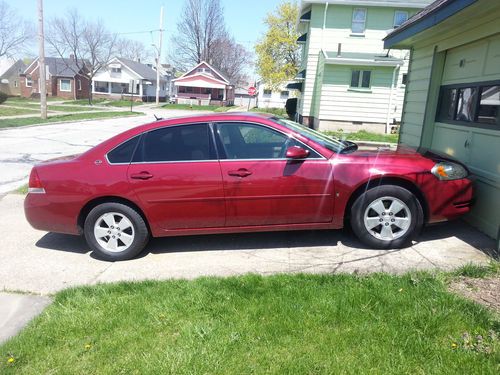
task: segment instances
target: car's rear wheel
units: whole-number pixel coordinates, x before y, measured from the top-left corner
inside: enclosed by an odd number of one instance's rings
[[[111,202],[101,204],[92,209],[86,218],[84,226],[84,232],[86,240],[91,249],[102,259],[112,261],[117,261],[131,259],[142,251],[145,247],[149,239],[149,232],[146,223],[140,214],[133,208],[120,203]]]
[[[358,238],[370,247],[379,248],[400,248],[410,244],[411,240],[419,233],[423,225],[423,212],[420,203],[414,194],[408,190],[399,186],[387,185],[383,185],[368,190],[357,198],[352,207],[351,212],[351,225],[354,232]]]

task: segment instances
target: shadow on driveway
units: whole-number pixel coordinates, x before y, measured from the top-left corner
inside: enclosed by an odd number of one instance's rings
[[[354,249],[373,250],[360,243],[348,229],[343,230],[293,231],[206,235],[152,238],[145,250],[138,257],[143,257],[150,253],[154,254],[192,252],[198,251],[243,250],[273,249],[282,248],[330,247],[340,245]],[[490,256],[493,254],[496,242],[462,221],[455,221],[426,227],[413,246],[430,241],[441,240],[454,237]],[[90,251],[83,237],[53,233],[47,233],[36,243],[37,247],[53,250],[84,254]],[[447,245],[443,241],[443,246]]]

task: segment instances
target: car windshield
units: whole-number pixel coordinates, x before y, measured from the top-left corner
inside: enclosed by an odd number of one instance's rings
[[[273,117],[272,120],[277,123],[290,129],[310,139],[328,149],[337,153],[341,152],[346,146],[346,144],[340,140],[335,139],[327,136],[320,132],[309,128],[302,125],[296,122],[283,118]]]

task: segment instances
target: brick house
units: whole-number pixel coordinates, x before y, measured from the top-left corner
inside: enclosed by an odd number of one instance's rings
[[[46,73],[46,82],[47,96],[58,97],[68,99],[84,99],[89,97],[89,81],[82,71],[79,71],[73,59],[71,58],[63,58],[45,57]],[[20,77],[21,96],[26,97],[39,96],[40,92],[39,83],[40,76],[38,62],[38,57],[26,69]],[[76,74],[77,70],[80,74]]]
[[[20,75],[26,68],[26,64],[21,60],[3,59],[5,60],[0,60],[0,91],[8,95],[13,96],[20,96]]]

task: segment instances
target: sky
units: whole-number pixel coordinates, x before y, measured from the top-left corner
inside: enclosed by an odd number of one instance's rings
[[[162,62],[169,51],[170,39],[176,34],[176,26],[185,0],[68,0],[43,0],[45,25],[55,16],[62,17],[67,9],[76,8],[85,19],[101,19],[105,21],[110,31],[118,33],[127,38],[142,41],[148,48],[153,43],[158,44],[158,32],[148,32],[159,29],[160,7],[164,5],[164,27],[165,31],[163,39]],[[220,0],[224,10],[227,27],[237,41],[253,53],[253,46],[265,31],[264,19],[266,15],[278,6],[283,0]],[[37,23],[37,0],[4,0],[23,17]],[[32,51],[38,51],[35,44]]]

